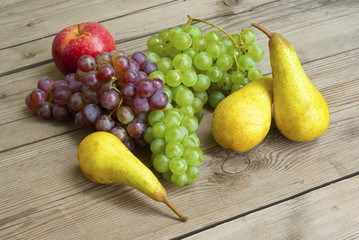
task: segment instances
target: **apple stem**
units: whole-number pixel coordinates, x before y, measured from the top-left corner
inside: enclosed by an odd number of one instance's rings
[[[78,36],[81,36],[83,33],[83,29],[81,24],[77,24],[78,30]]]
[[[271,38],[272,37],[272,33],[262,26],[258,24],[254,23],[251,23],[251,25],[255,27],[267,35],[268,38]]]
[[[176,215],[183,221],[185,222],[189,219],[181,213],[168,199],[167,196],[163,201],[175,214],[176,212]]]

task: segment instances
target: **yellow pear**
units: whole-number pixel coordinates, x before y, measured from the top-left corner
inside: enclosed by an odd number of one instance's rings
[[[117,182],[131,186],[154,200],[165,203],[168,206],[179,216],[181,220],[185,221],[188,219],[180,212],[179,212],[167,198],[167,193],[157,178],[150,169],[145,166],[139,159],[135,157],[117,137],[107,132],[96,132],[89,135],[83,139],[78,148],[78,160],[81,170],[86,177],[92,181],[103,184],[107,184]]]
[[[258,24],[253,23],[251,24],[267,35],[269,39],[270,60],[271,64],[273,80],[273,110],[276,125],[281,133],[289,139],[296,141],[310,141],[322,135],[327,130],[329,123],[329,111],[327,103],[322,95],[309,79],[305,73],[295,51],[289,42],[278,33],[272,33]]]
[[[264,76],[251,82],[238,91],[230,95],[220,102],[216,108],[212,117],[211,127],[213,136],[216,142],[225,149],[231,149],[237,152],[244,152],[249,150],[254,147],[262,141],[268,133],[271,123],[272,95],[272,77],[268,76]]]

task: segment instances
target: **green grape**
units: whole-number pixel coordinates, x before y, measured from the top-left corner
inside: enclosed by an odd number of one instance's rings
[[[147,127],[147,128],[143,136],[144,140],[148,143],[151,143],[154,139],[154,137],[152,135],[152,127],[151,126]]]
[[[161,122],[159,122],[155,123],[152,127],[152,136],[155,138],[160,139],[164,139],[165,137],[166,127],[165,123]]]
[[[205,39],[203,38],[199,38],[197,39],[193,39],[193,43],[192,45],[194,49],[198,52],[202,52],[205,51],[206,47],[207,47],[207,43]]]
[[[170,169],[172,173],[176,175],[180,175],[186,172],[187,168],[187,162],[182,158],[179,157],[171,159],[169,166]]]
[[[176,127],[180,126],[181,122],[181,120],[179,116],[177,115],[171,114],[167,114],[165,118],[165,123],[164,121],[166,128],[167,126],[167,129],[172,127]]]
[[[244,34],[245,42],[248,47],[250,45],[253,44],[256,39],[256,35],[254,31],[251,29],[245,29],[243,30]]]
[[[157,46],[162,45],[165,43],[163,39],[159,36],[157,35],[153,35],[148,38],[147,43],[148,50],[152,52],[157,52],[155,51]]]
[[[219,69],[220,68],[216,66],[212,66],[209,70],[207,70],[206,74],[209,78],[211,83],[212,82],[217,82],[222,78],[223,74],[223,72]]]
[[[159,71],[165,74],[169,71],[173,69],[172,60],[168,58],[164,57],[166,58],[162,58],[158,61],[157,65],[158,71]]]
[[[233,55],[234,46],[232,41],[228,38],[223,38],[222,41],[226,48],[226,53],[231,54],[229,55]]]
[[[173,59],[172,63],[175,69],[182,71],[185,71],[191,68],[192,64],[192,60],[190,56],[186,54],[177,54]]]
[[[196,83],[193,87],[194,90],[198,92],[202,92],[207,90],[208,89],[210,85],[210,81],[209,77],[203,74],[198,74],[198,78]]]
[[[225,53],[223,50],[222,46],[218,43],[220,42],[209,42],[207,46],[206,51],[213,59],[216,59]]]
[[[165,135],[165,139],[167,143],[172,142],[182,142],[183,139],[185,134],[181,129],[182,128],[176,127],[170,127],[172,128],[167,128]]]
[[[244,73],[240,71],[235,71],[237,72],[233,72],[231,75],[231,80],[233,84],[239,83],[243,85],[243,82],[245,78],[245,74]]]
[[[161,110],[152,110],[149,114],[147,118],[148,118],[148,120],[149,124],[153,126],[155,123],[159,122],[163,122],[165,117],[165,115],[163,111]]]
[[[169,34],[169,30],[167,29],[163,29],[165,30],[161,30],[158,35],[165,41],[163,42],[167,42],[169,39],[168,38]]]
[[[165,81],[165,74],[163,72],[159,71],[155,71],[151,73],[150,74],[148,77],[150,79],[157,78],[161,79],[164,83]]]
[[[181,83],[182,75],[181,71],[177,70],[171,70],[166,73],[166,75],[165,79],[166,84],[172,87],[176,87],[177,86]]]
[[[180,84],[177,86],[172,88],[172,95],[174,100],[176,97],[177,92],[181,90],[189,90],[188,87],[182,84]]]
[[[164,154],[159,154],[155,156],[153,160],[153,166],[158,172],[163,173],[167,172],[171,169],[169,169],[170,158]]]
[[[164,155],[166,146],[166,141],[163,139],[157,138],[159,139],[155,139],[151,142],[150,147],[150,149],[153,154],[158,154],[163,153]]]
[[[217,67],[222,71],[227,71],[232,68],[234,61],[233,62],[233,57],[229,54],[224,54],[218,58],[216,62]]]
[[[217,83],[217,85],[221,91],[230,91],[231,89],[232,84],[233,84],[231,80],[231,74],[229,74],[225,72],[223,76]]]
[[[179,32],[173,37],[172,41],[175,48],[181,51],[188,49],[191,45],[192,44],[192,40],[191,36],[187,33],[183,32]]]
[[[219,91],[219,88],[217,84],[211,84],[207,90],[206,90],[208,94],[209,94],[214,91]]]
[[[193,38],[191,39],[195,39],[202,38],[203,33],[201,28],[199,26],[195,25],[188,25],[185,31],[187,33]],[[184,27],[186,26],[185,24]]]
[[[218,32],[214,30],[211,30],[207,32],[204,37],[205,38],[207,42],[216,42],[221,40],[221,36]]]
[[[167,94],[168,98],[169,105],[171,103],[172,99],[172,92],[169,86],[167,85],[165,85],[163,91],[164,92]]]
[[[208,95],[206,91],[201,91],[203,92],[194,92],[194,93],[195,98],[199,98],[202,102],[204,106],[207,102],[208,100]]]
[[[243,43],[241,43],[242,39],[242,36],[239,34],[232,34],[232,36],[235,40],[238,45],[243,45]]]
[[[151,162],[152,164],[154,160],[154,158],[159,154],[154,154],[152,153],[150,158]]]
[[[165,50],[167,54],[171,57],[175,57],[177,55],[181,53],[181,51],[176,48],[173,44],[173,42],[169,42],[165,44]]]
[[[181,90],[177,92],[175,98],[176,103],[181,106],[191,105],[193,101],[194,97],[194,95],[192,91],[188,90]]]
[[[184,150],[184,148],[182,144],[177,142],[171,142],[167,144],[166,149],[166,155],[170,158],[182,157]]]
[[[194,63],[195,67],[199,69],[200,70],[205,71],[209,69],[212,65],[213,64],[213,60],[211,56],[206,52],[199,52],[194,58]]]
[[[240,83],[234,83],[231,88],[231,93],[233,93],[239,90],[244,87],[244,85]]]
[[[160,58],[161,57],[157,54],[153,52],[148,52],[146,53],[147,57],[147,61],[155,62],[157,64],[159,62]]]
[[[192,69],[189,69],[185,71],[182,74],[182,81],[183,85],[188,86],[186,87],[190,87],[194,86],[197,81],[197,75],[196,71]]]
[[[162,173],[162,177],[168,182],[171,182],[171,178],[173,174],[172,173],[170,170],[169,171]]]
[[[187,163],[188,165],[193,166],[198,166],[202,163],[204,156],[202,150],[198,147],[187,147],[184,152],[183,157]]]
[[[185,116],[182,121],[181,123],[181,127],[182,126],[187,129],[188,133],[190,133],[195,132],[198,127],[198,119],[196,117],[192,116]]]
[[[166,51],[165,44],[161,44],[156,46],[155,45],[153,52],[157,54],[160,57],[167,57],[168,55]]]
[[[191,105],[187,105],[185,106],[181,106],[180,109],[184,116],[189,116],[194,114],[195,113],[194,109]]]
[[[262,74],[259,68],[253,67],[255,68],[250,69],[248,72],[248,78],[251,82],[252,81],[258,78],[262,77]]]
[[[184,173],[179,175],[175,174],[172,174],[171,178],[171,182],[177,186],[179,186],[179,187],[184,185],[187,184],[188,178],[186,174]]]
[[[181,109],[175,108],[167,112],[166,117],[172,115],[178,116],[180,120],[181,122],[183,118],[184,117],[182,112],[179,110]]]
[[[161,110],[165,112],[166,112],[172,109],[173,109],[173,105],[169,102],[166,106],[166,107]]]
[[[225,98],[225,95],[222,93],[218,91],[214,91],[209,94],[209,99],[208,101],[212,108],[216,108],[219,103]]]
[[[186,137],[190,134],[189,133],[188,131],[185,127],[181,126],[179,127],[182,132],[184,135],[184,137]]]
[[[190,146],[198,147],[197,144],[196,139],[195,141],[192,137],[188,136],[186,137],[184,137],[183,141],[182,139],[182,144],[184,148],[186,148]]]
[[[192,61],[193,60],[195,56],[198,52],[192,47],[189,48],[182,52],[185,54],[191,57]]]
[[[197,113],[201,111],[203,107],[203,103],[201,99],[197,98],[194,98],[193,102],[192,103],[192,107],[194,111],[194,113]]]
[[[192,132],[194,133],[189,134],[189,138],[190,136],[196,143],[196,145],[199,149],[200,145],[200,141],[196,132]]]
[[[248,46],[247,50],[247,54],[256,62],[260,62],[262,59],[264,55],[264,50],[262,46],[258,44],[253,44],[249,46]]]
[[[197,179],[199,177],[200,173],[200,171],[198,167],[194,166],[189,166],[188,168],[187,166],[186,174],[189,179]]]
[[[180,32],[182,31],[182,29],[178,27],[174,27],[170,29],[168,33],[168,41],[172,41],[175,35]]]
[[[238,60],[239,68],[242,72],[246,72],[245,71],[250,69],[254,67],[256,63],[250,56],[246,55],[241,55],[243,56],[238,57],[237,62]]]

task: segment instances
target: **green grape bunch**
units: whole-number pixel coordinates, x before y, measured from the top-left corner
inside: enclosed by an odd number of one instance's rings
[[[262,76],[260,69],[255,64],[262,60],[264,52],[263,47],[255,43],[256,35],[252,29],[244,29],[238,34],[231,35],[223,29],[206,21],[189,17],[187,24],[160,31],[158,35],[154,35],[148,38],[147,42],[148,52],[146,52],[148,61],[152,61],[156,63],[158,70],[151,73],[148,78],[160,78],[164,83],[164,91],[168,96],[168,104],[164,109],[151,111],[148,117],[148,125],[144,137],[145,141],[150,144],[152,162],[155,169],[162,174],[163,178],[179,186],[195,182],[199,175],[199,166],[202,162],[204,157],[196,131],[203,116],[203,107],[208,103],[213,109],[228,95],[239,90],[251,81]],[[216,30],[210,30],[204,34],[200,27],[191,23],[198,21],[208,24],[225,33],[224,37]]]

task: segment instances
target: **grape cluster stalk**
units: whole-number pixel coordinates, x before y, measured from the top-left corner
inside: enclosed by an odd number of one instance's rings
[[[98,131],[106,131],[115,135],[132,151],[137,147],[149,146],[154,169],[162,174],[163,178],[179,186],[194,183],[200,175],[199,165],[203,162],[204,156],[196,130],[203,116],[203,107],[208,104],[214,109],[227,96],[239,90],[251,81],[262,76],[261,70],[255,65],[262,60],[264,52],[263,47],[255,43],[256,35],[252,29],[244,29],[238,34],[230,34],[222,28],[203,20],[190,18],[184,26],[163,30],[147,39],[147,52],[137,51],[129,57],[122,51],[102,52],[95,58],[85,55],[79,59],[77,72],[66,75],[64,80],[54,82],[49,76],[39,80],[38,87],[27,96],[25,102],[30,109],[36,110],[39,118],[63,120],[74,118],[75,124],[80,128],[95,126]],[[216,28],[205,33],[194,22],[206,23]]]

